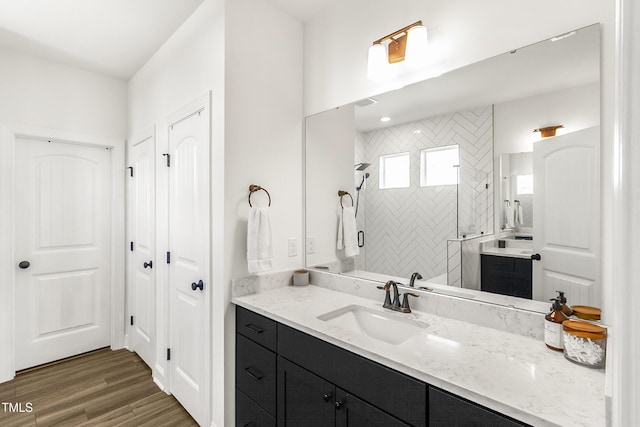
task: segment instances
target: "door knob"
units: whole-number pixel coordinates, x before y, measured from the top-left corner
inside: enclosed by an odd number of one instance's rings
[[[26,269],[30,267],[30,262],[28,261],[22,261],[17,265],[22,269]]]
[[[534,254],[530,256],[532,260],[540,261],[541,259],[541,255],[539,254]]]
[[[201,280],[197,283],[193,282],[191,285],[192,290],[194,291],[198,289],[200,289],[202,292],[204,284],[202,280]]]
[[[147,262],[149,263],[145,262],[144,263],[144,268],[153,268],[152,261]]]

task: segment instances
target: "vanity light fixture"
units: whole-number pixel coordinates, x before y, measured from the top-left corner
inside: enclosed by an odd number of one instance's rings
[[[558,125],[556,126],[552,126],[535,129],[534,128],[533,133],[540,132],[541,139],[542,138],[544,138],[556,136],[556,133],[557,129],[564,128],[564,126],[562,125]]]
[[[393,76],[395,69],[390,65],[405,61],[409,63],[419,64],[426,59],[426,52],[428,40],[426,27],[422,23],[422,21],[417,21],[412,24],[374,41],[372,45],[369,49],[368,60],[368,75],[371,80],[380,80]]]

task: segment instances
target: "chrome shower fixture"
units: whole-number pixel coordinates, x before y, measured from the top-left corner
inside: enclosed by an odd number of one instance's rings
[[[366,169],[370,166],[370,163],[359,163],[355,165],[354,166],[355,170],[358,171],[362,171]]]

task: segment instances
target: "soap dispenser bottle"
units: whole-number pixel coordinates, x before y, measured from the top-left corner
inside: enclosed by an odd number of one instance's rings
[[[557,299],[559,299],[561,304],[562,304],[562,312],[568,317],[572,315],[573,314],[573,310],[570,306],[565,303],[567,303],[567,299],[564,294],[564,291],[555,291],[559,294],[558,295]]]
[[[562,304],[559,298],[550,299],[553,301],[552,309],[545,317],[545,325],[544,340],[547,347],[553,350],[559,351],[563,351],[564,348],[563,343],[563,334],[562,323],[569,318],[562,312]]]

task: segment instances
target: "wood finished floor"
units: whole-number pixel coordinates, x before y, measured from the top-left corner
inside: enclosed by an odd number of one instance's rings
[[[126,350],[112,351],[108,349],[103,349],[75,358],[66,360],[47,366],[19,373],[12,381],[0,384],[0,402],[22,403],[22,409],[30,401],[34,410],[30,413],[5,412],[6,405],[0,405],[0,427],[34,426],[128,426],[132,427],[183,426],[197,426],[197,424],[176,400],[159,389],[152,380],[150,368],[135,354]]]

